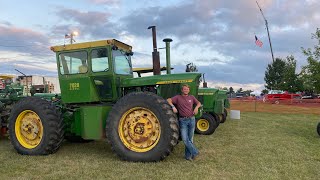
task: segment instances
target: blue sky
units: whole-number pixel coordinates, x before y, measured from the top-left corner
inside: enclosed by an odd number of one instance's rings
[[[133,46],[133,66],[138,67],[151,67],[151,56],[152,46],[151,31],[146,28],[151,25],[157,25],[157,35],[158,47],[164,47],[163,39],[168,37],[173,39],[171,46],[172,64],[175,73],[184,72],[185,64],[192,62],[198,66],[199,71],[206,74],[206,79],[211,87],[221,86],[257,90],[263,89],[264,79],[264,74],[267,64],[272,62],[264,22],[254,0],[170,0],[164,1],[157,0],[153,1],[143,0],[138,1],[122,0],[63,0],[48,1],[32,0],[26,1],[10,0],[1,0],[0,5],[1,9],[0,14],[0,73],[17,74],[14,70],[16,68],[28,74],[56,76],[55,56],[48,48],[53,45],[60,45],[64,43],[64,34],[75,30],[79,31],[79,36],[75,37],[77,42],[115,38]],[[315,0],[301,0],[297,1],[281,0],[258,0],[268,20],[275,57],[284,58],[289,55],[294,55],[298,61],[298,69],[307,62],[301,51],[301,47],[313,47],[317,42],[311,39],[311,33],[315,33],[320,21],[320,2]],[[264,43],[262,48],[257,47],[254,42],[254,34]],[[165,66],[165,51],[160,49],[161,65]]]

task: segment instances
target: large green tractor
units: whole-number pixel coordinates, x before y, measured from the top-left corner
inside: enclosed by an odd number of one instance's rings
[[[201,74],[197,73],[190,73],[158,75],[147,77],[133,78],[131,62],[132,47],[114,39],[106,40],[50,47],[56,54],[58,74],[61,90],[61,97],[56,97],[51,100],[46,100],[39,97],[27,97],[16,103],[11,112],[9,119],[9,126],[10,140],[18,153],[29,155],[44,155],[53,153],[57,151],[65,138],[72,141],[82,141],[106,139],[111,145],[113,151],[123,160],[146,162],[162,160],[171,153],[179,138],[179,131],[177,117],[173,112],[166,99],[180,93],[181,84],[188,84],[190,88],[190,93],[197,97],[198,93],[199,81]],[[159,74],[155,70],[154,74]]]
[[[203,105],[203,112],[202,117],[198,118],[196,122],[196,127],[195,131],[200,134],[207,135],[213,134],[215,130],[219,125],[220,123],[224,123],[226,119],[227,115],[227,111],[226,108],[229,108],[229,102],[226,96],[226,92],[213,88],[199,88],[198,95],[199,100]]]

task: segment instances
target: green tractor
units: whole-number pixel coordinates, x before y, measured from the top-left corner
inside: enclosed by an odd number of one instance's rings
[[[227,98],[226,91],[222,91],[214,88],[199,88],[198,95],[199,100],[203,105],[203,112],[202,117],[198,118],[196,122],[196,127],[195,131],[200,134],[207,135],[213,134],[215,130],[219,125],[220,123],[224,123],[226,119],[227,115],[227,110],[225,109],[230,107],[229,101]]]
[[[11,112],[9,119],[9,128],[10,140],[18,153],[29,155],[44,155],[51,154],[57,151],[65,138],[72,141],[82,141],[106,139],[111,145],[113,151],[123,160],[129,161],[150,162],[162,160],[171,153],[179,138],[179,132],[177,116],[173,112],[166,99],[180,93],[181,84],[188,84],[190,88],[190,93],[197,98],[198,92],[200,73],[190,73],[159,75],[161,70],[154,68],[154,76],[147,77],[133,78],[131,61],[132,47],[115,39],[90,42],[50,47],[56,54],[58,74],[61,90],[61,96],[57,96],[51,100],[33,96],[25,98],[16,103]],[[154,61],[159,67],[161,63]]]

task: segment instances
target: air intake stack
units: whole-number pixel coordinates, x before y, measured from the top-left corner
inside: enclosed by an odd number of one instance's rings
[[[166,45],[166,64],[167,74],[171,74],[171,69],[170,54],[170,42],[172,42],[172,39],[168,38],[164,38],[166,39],[163,39],[163,43],[164,41]]]

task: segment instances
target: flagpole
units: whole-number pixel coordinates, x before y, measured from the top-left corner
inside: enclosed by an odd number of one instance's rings
[[[271,53],[273,62],[274,62],[274,58],[272,46],[271,41],[269,30],[268,26],[268,22],[265,17],[262,10],[259,5],[257,1],[256,2],[263,17],[264,18],[267,31],[269,42]]]

